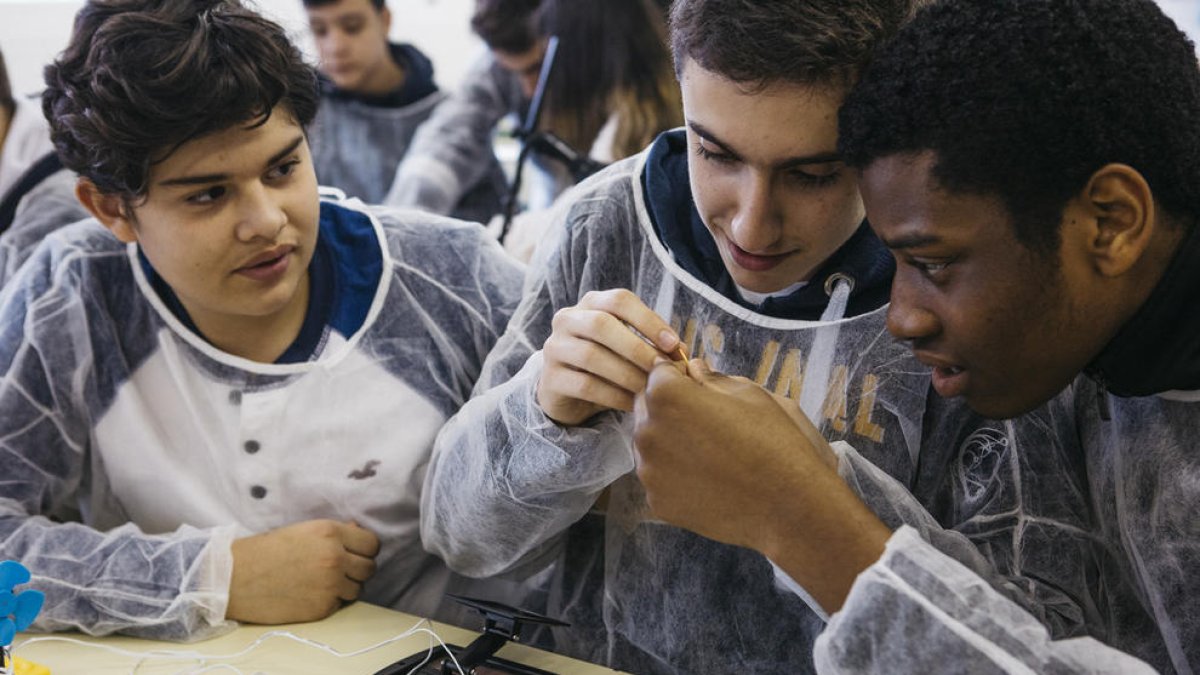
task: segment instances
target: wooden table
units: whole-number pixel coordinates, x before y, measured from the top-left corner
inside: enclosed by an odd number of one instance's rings
[[[364,603],[357,602],[318,622],[280,626],[245,625],[226,635],[202,642],[182,644],[113,636],[96,638],[72,634],[23,634],[18,637],[14,654],[48,667],[53,675],[103,675],[209,673],[328,675],[338,673],[369,675],[403,657],[428,647],[432,639],[428,634],[418,633],[361,655],[342,659],[313,647],[281,636],[268,639],[248,654],[234,659],[202,662],[192,658],[145,660],[140,666],[136,657],[113,654],[101,649],[56,641],[22,645],[26,641],[46,637],[64,637],[140,653],[152,650],[197,652],[210,655],[234,653],[243,650],[264,634],[281,630],[327,645],[344,653],[375,645],[407,631],[421,622],[420,618]],[[616,671],[524,646],[510,643],[498,652],[501,657],[553,672],[574,675],[612,674]],[[479,634],[444,624],[425,622],[422,626],[430,628],[445,641],[464,646]],[[224,664],[234,667],[215,667]]]

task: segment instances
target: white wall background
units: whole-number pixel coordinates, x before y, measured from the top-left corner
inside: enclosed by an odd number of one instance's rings
[[[68,42],[73,17],[83,0],[0,0],[0,49],[4,54],[15,93],[34,93],[41,88],[41,70]],[[395,40],[414,42],[433,59],[438,82],[443,88],[455,85],[481,47],[467,25],[474,0],[387,0],[393,14],[392,36]],[[260,9],[286,27],[309,54],[313,53],[300,0],[256,0]],[[1158,0],[1165,10],[1195,41],[1200,42],[1200,0]]]
[[[4,55],[15,93],[34,93],[42,88],[41,70],[68,42],[74,15],[83,4],[82,0],[0,0],[0,49]],[[473,0],[387,0],[393,14],[392,35],[394,40],[414,43],[429,55],[434,62],[436,79],[443,88],[456,84],[482,47],[469,28],[469,18],[474,4]],[[301,0],[250,0],[264,13],[283,25],[308,55],[315,59]]]

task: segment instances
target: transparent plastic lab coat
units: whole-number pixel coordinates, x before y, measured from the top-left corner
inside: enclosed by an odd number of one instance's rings
[[[793,398],[838,446],[841,474],[890,527],[911,523],[939,548],[970,566],[1064,634],[1079,634],[1095,618],[1073,598],[1096,553],[1087,541],[1076,538],[1087,518],[1075,449],[1062,444],[1074,437],[1073,418],[1050,406],[1016,423],[988,422],[932,393],[928,371],[885,331],[885,308],[844,319],[845,286],[833,280],[830,308],[821,322],[769,318],[735,304],[680,268],[662,246],[649,221],[640,177],[644,156],[612,166],[566,195],[550,240],[536,253],[523,302],[486,364],[474,397],[447,425],[438,438],[423,497],[422,531],[425,544],[457,570],[473,576],[528,573],[553,565],[547,611],[576,625],[555,635],[557,650],[631,672],[811,672],[812,645],[824,625],[824,614],[806,601],[806,595],[755,551],[721,544],[651,519],[634,468],[630,415],[609,411],[573,429],[558,426],[543,414],[534,397],[542,363],[540,347],[549,335],[555,310],[575,305],[589,289],[629,288],[677,330],[693,355],[702,356],[718,371],[749,377],[773,391]],[[1053,472],[1054,498],[1042,503],[1025,491],[1043,470]],[[1048,563],[1039,547],[1052,540],[1070,563]],[[1018,453],[1027,443],[1039,447],[1038,461],[1023,465]],[[592,510],[604,489],[610,488],[605,510]]]
[[[1033,618],[984,587],[979,578],[909,533],[896,533],[883,558],[858,578],[847,601],[818,645],[816,658],[826,673],[945,672],[945,658],[972,658],[978,672],[1049,672],[1132,673],[1159,672],[1200,673],[1200,498],[1200,459],[1195,452],[1195,439],[1200,436],[1200,392],[1177,392],[1136,398],[1102,397],[1094,381],[1082,375],[1073,386],[1095,520],[1094,534],[1113,555],[1090,573],[1089,593],[1104,621],[1095,636],[1126,655],[1089,641],[1052,641]],[[899,631],[882,630],[877,617],[881,610],[904,622],[907,630],[926,636],[935,649],[912,650]],[[1058,560],[1051,566],[1068,566],[1069,560]]]
[[[76,174],[64,169],[50,175],[40,182],[19,201],[11,226],[0,237],[0,289],[12,277],[41,241],[50,233],[67,225],[91,216],[75,196]]]
[[[323,202],[320,237],[338,270],[327,329],[308,361],[269,365],[223,353],[187,328],[153,289],[133,244],[125,246],[92,220],[52,233],[3,292],[0,318],[0,553],[27,566],[47,602],[35,625],[42,630],[75,629],[97,634],[119,631],[160,638],[202,638],[224,629],[234,538],[310,519],[354,520],[381,537],[377,574],[363,586],[362,599],[423,615],[444,617],[442,591],[455,588],[453,576],[420,546],[417,513],[421,483],[433,439],[443,422],[466,400],[484,359],[517,302],[522,272],[479,227],[415,212],[357,210]]]

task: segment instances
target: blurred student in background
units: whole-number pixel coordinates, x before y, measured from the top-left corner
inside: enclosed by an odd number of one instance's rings
[[[50,140],[49,129],[37,98],[13,97],[2,52],[0,54],[0,287],[8,280],[36,245],[48,232],[89,215],[74,196],[75,174],[63,168]]]
[[[4,196],[27,168],[52,149],[47,124],[40,112],[37,101],[13,95],[2,51],[0,53],[0,199]]]
[[[388,37],[393,15],[383,0],[303,0],[320,60],[320,108],[310,136],[318,181],[372,204],[382,201],[418,127],[427,120],[445,96],[436,86],[432,61],[414,45],[391,43]],[[468,219],[485,221],[499,210],[506,180],[496,160],[484,160],[475,175],[468,180],[444,212]]]
[[[417,134],[386,201],[445,213],[492,155],[492,135],[497,122],[509,115],[525,116],[540,73],[548,36],[560,37],[554,76],[549,83],[540,129],[554,132],[579,153],[607,163],[631,155],[649,144],[659,132],[682,124],[681,106],[665,40],[663,8],[651,0],[609,0],[603,3],[575,0],[478,0],[471,26],[490,50],[475,66],[458,92],[447,100]],[[535,155],[535,171],[527,209],[544,208],[573,182],[566,168]]]

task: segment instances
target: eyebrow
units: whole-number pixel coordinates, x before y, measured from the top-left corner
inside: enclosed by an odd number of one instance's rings
[[[942,239],[934,235],[924,234],[913,234],[911,235],[904,235],[894,238],[888,238],[880,237],[886,247],[892,250],[904,250],[926,246],[941,243]]]
[[[231,174],[223,173],[219,174],[210,174],[191,176],[186,176],[159,181],[159,186],[183,186],[202,185],[221,182],[231,179]],[[283,149],[273,155],[266,163],[266,167],[271,167],[289,154],[295,151],[304,140],[304,135],[299,135]]]
[[[822,164],[842,161],[841,155],[836,152],[824,152],[816,154],[789,158],[775,164],[776,169],[786,169],[805,165]],[[726,143],[720,140],[716,135],[699,123],[688,121],[687,126],[696,134],[712,144],[716,145],[725,153],[742,160],[741,155]]]

